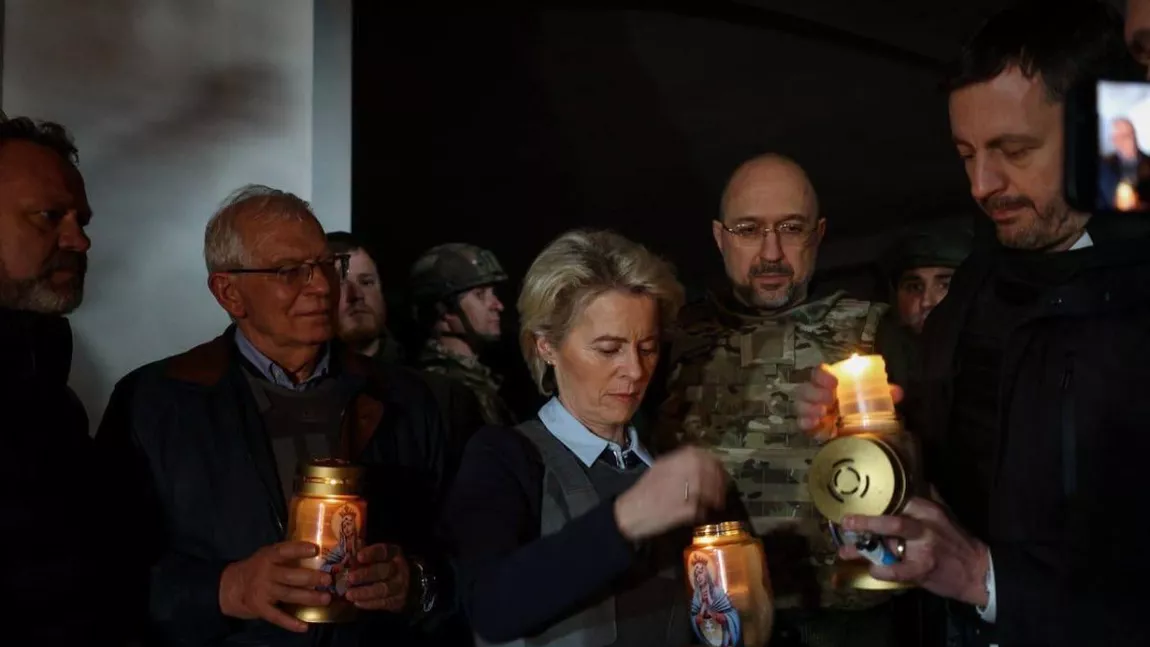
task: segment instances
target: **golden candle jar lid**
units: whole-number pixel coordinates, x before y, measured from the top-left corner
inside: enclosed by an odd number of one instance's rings
[[[742,534],[747,534],[747,526],[742,522],[736,521],[713,524],[709,524],[696,527],[693,533],[695,537],[728,536],[732,536]]]
[[[299,466],[295,481],[296,494],[302,496],[357,496],[362,492],[365,473],[364,467],[343,460],[335,459],[318,459]]]
[[[817,510],[830,521],[837,524],[847,515],[884,515],[900,508],[906,496],[906,471],[896,452],[880,440],[868,435],[862,434],[837,438],[824,445],[813,459],[808,474],[808,486],[812,501]]]

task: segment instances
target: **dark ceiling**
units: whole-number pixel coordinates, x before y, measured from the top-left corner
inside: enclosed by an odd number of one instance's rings
[[[690,294],[723,274],[708,226],[727,177],[742,160],[770,150],[792,155],[809,170],[828,221],[828,236],[820,250],[818,280],[869,298],[882,291],[866,265],[884,251],[892,233],[905,225],[948,216],[967,217],[976,212],[949,135],[945,98],[939,90],[943,67],[978,24],[1004,3],[988,0],[707,0],[657,3],[660,9],[624,10],[543,2],[526,11],[398,11],[377,0],[360,0],[355,7],[354,75],[353,228],[374,247],[394,315],[403,314],[402,287],[410,265],[425,248],[447,241],[468,241],[492,249],[513,279],[502,296],[511,305],[528,264],[546,243],[565,230],[578,226],[610,227],[644,243],[673,260]],[[494,362],[511,378],[524,380],[515,344],[502,344]],[[406,319],[393,315],[388,324],[403,338]],[[532,394],[525,382],[505,392]],[[515,330],[514,308],[509,308],[507,330]]]
[[[974,212],[963,173],[949,140],[945,100],[938,87],[944,65],[979,23],[1004,4],[1001,0],[806,0],[711,0],[652,4],[641,10],[545,4],[521,11],[425,12],[387,10],[381,2],[356,3],[354,227],[385,248],[384,273],[399,279],[421,249],[449,240],[467,240],[492,248],[515,277],[546,242],[572,226],[608,226],[639,239],[672,258],[687,278],[713,274],[718,267],[707,227],[726,179],[740,161],[767,150],[788,153],[809,169],[829,224],[829,243],[839,246],[921,220]]]
[[[791,16],[942,62],[950,60],[962,43],[989,15],[1011,4],[1009,0],[832,0],[737,0],[733,3],[768,13]],[[1120,11],[1124,11],[1125,0],[1104,0]]]

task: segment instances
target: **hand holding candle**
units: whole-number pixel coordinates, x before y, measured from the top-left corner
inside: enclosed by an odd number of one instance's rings
[[[395,612],[402,611],[406,603],[410,584],[410,569],[401,549],[397,546],[382,544],[375,544],[363,549],[358,555],[358,565],[350,570],[348,577],[349,588],[346,595],[347,599],[361,609],[380,610]]]
[[[989,565],[989,551],[986,545],[955,524],[941,506],[922,498],[912,498],[898,515],[884,516],[850,515],[843,520],[843,528],[849,531],[902,539],[905,543],[904,555],[898,564],[872,565],[868,568],[871,576],[879,580],[917,585],[937,595],[974,605],[984,606],[987,602],[986,575]],[[839,556],[847,560],[858,559],[860,553],[853,545],[841,547]]]
[[[886,382],[885,364],[879,355],[864,356],[854,355],[848,359],[831,366],[825,365],[813,371],[811,381],[800,386],[795,392],[795,409],[800,429],[812,435],[819,441],[825,441],[837,435],[840,413],[870,422],[893,419],[894,405],[903,398],[902,389]],[[879,384],[885,385],[886,393],[875,386]]]
[[[248,558],[228,565],[222,573],[219,590],[219,603],[221,611],[225,616],[243,619],[259,618],[293,632],[303,632],[307,630],[306,624],[278,608],[281,603],[322,607],[330,604],[331,594],[317,589],[331,584],[331,577],[326,573],[297,566],[299,561],[314,556],[318,548],[312,543],[296,541],[276,544],[261,549]]]
[[[298,619],[308,623],[346,622],[353,620],[359,607],[345,596],[349,589],[349,579],[354,568],[361,565],[357,560],[365,551],[367,503],[360,495],[365,475],[364,469],[341,460],[321,459],[300,465],[295,494],[289,506],[288,538],[308,542],[319,549],[299,561],[299,566],[327,575],[326,591],[330,600],[322,606],[297,603],[288,605],[288,610]]]

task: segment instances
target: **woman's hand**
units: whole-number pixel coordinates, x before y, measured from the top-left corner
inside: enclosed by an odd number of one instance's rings
[[[727,488],[727,474],[718,459],[706,451],[693,447],[685,447],[657,460],[635,485],[619,496],[615,503],[615,518],[620,531],[628,540],[635,541],[658,535],[669,529],[699,520],[710,510],[722,508],[725,504]]]

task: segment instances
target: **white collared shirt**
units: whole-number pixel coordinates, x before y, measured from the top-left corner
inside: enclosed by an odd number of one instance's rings
[[[1093,243],[1091,236],[1088,232],[1084,231],[1082,235],[1067,251],[1072,251],[1092,247]]]
[[[633,425],[628,425],[629,446],[622,447],[591,432],[570,413],[557,397],[552,397],[538,412],[539,419],[552,435],[565,445],[586,467],[590,467],[606,449],[610,448],[618,460],[628,449],[648,466],[653,464],[652,457],[639,441],[637,432]]]

